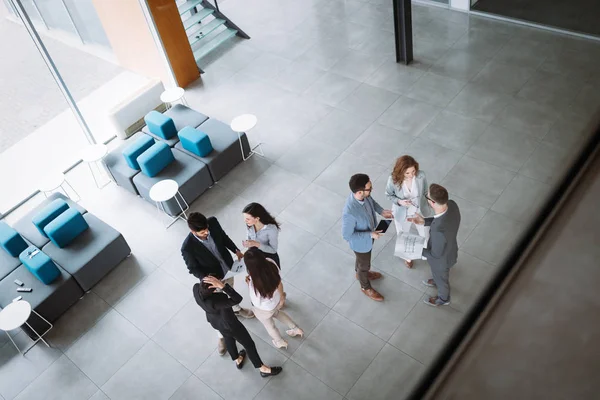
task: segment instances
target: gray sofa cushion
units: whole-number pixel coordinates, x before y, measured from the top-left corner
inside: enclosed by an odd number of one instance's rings
[[[87,210],[77,203],[60,193],[53,193],[39,205],[14,224],[13,228],[27,240],[40,249],[51,240],[41,234],[32,222],[32,218],[44,207],[54,200],[60,198],[64,200],[68,203],[69,207],[77,209],[82,214],[87,213]]]
[[[13,299],[20,296],[31,304],[32,308],[45,318],[51,322],[55,321],[83,295],[83,291],[72,276],[59,266],[60,276],[49,285],[46,285],[33,276],[25,266],[21,265],[2,280],[0,282],[0,306],[5,307],[12,302]],[[43,332],[49,327],[33,314],[28,321],[39,333]],[[17,285],[12,282],[17,278],[24,283],[24,287],[29,287],[33,289],[32,292],[16,292]]]
[[[13,257],[9,254],[3,249],[0,249],[0,279],[2,279],[18,267],[21,263],[18,257]]]
[[[172,149],[175,160],[164,169],[156,177],[149,177],[143,174],[139,174],[134,177],[133,181],[140,195],[148,201],[154,204],[149,195],[149,191],[154,184],[165,179],[174,179],[179,185],[179,191],[189,205],[207,189],[213,185],[213,181],[211,177],[207,166],[202,162],[187,155],[176,149]],[[167,213],[173,216],[180,214],[181,210],[178,205],[175,198],[163,203]]]
[[[50,242],[42,250],[54,261],[73,276],[84,291],[89,290],[124,259],[130,254],[131,250],[122,235],[113,228],[93,215],[88,213],[83,216],[90,227],[65,248],[60,248]]]
[[[196,128],[209,136],[211,143],[213,147],[213,151],[206,157],[200,157],[184,149],[181,143],[176,144],[175,148],[207,164],[212,177],[215,182],[219,180],[237,165],[243,161],[238,135],[229,126],[215,119],[209,119]],[[242,144],[246,157],[250,152],[250,148],[246,134],[242,132],[241,136]]]
[[[127,163],[122,153],[123,149],[128,146],[142,136],[145,133],[138,132],[126,140],[117,147],[111,151],[105,156],[104,161],[108,169],[118,186],[122,187],[138,196],[138,192],[133,183],[133,177],[141,172],[140,171],[132,169]]]
[[[198,126],[209,118],[207,116],[181,104],[177,104],[162,114],[172,117],[177,131],[178,132],[186,126],[190,126],[194,128]],[[170,147],[174,147],[179,141],[177,134],[172,139],[165,140],[151,133],[146,125],[141,131],[159,140],[166,142]]]

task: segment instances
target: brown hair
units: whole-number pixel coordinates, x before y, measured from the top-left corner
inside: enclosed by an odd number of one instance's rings
[[[274,293],[277,289],[281,281],[278,267],[272,262],[267,259],[262,251],[255,247],[250,247],[244,254],[244,260],[248,274],[251,277],[255,292],[263,298],[272,298]]]
[[[417,161],[411,156],[407,155],[403,155],[397,159],[391,175],[392,175],[392,179],[394,184],[401,185],[404,180],[404,175],[407,169],[414,167],[415,169],[415,173],[419,173],[419,165]]]
[[[437,203],[441,205],[446,205],[448,202],[449,197],[448,192],[443,186],[434,183],[430,185],[429,190],[429,195],[430,199]]]

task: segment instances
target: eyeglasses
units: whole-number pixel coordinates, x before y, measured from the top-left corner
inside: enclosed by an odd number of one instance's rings
[[[426,199],[432,202],[432,203],[436,203],[436,202],[426,195],[425,194]]]
[[[368,192],[372,192],[373,188],[372,186],[371,188],[367,189],[368,188],[364,188],[363,191]]]

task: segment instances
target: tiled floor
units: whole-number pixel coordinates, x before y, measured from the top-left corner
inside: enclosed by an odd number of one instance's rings
[[[216,216],[237,244],[245,237],[241,209],[248,201],[260,201],[283,221],[280,252],[286,289],[289,295],[289,313],[308,333],[303,340],[292,339],[288,350],[275,350],[258,321],[245,321],[266,363],[284,365],[282,376],[263,380],[249,365],[237,372],[230,360],[215,353],[216,337],[193,300],[190,288],[194,281],[187,273],[178,249],[188,230],[182,221],[165,231],[153,206],[113,185],[96,191],[86,169],[78,168],[68,175],[83,197],[82,204],[124,234],[134,253],[61,318],[49,336],[54,348],[36,347],[23,359],[7,342],[0,350],[0,395],[7,399],[396,399],[407,393],[455,327],[524,228],[577,149],[599,103],[600,45],[435,8],[413,5],[416,62],[408,67],[394,64],[389,4],[381,1],[288,0],[226,1],[222,9],[254,38],[238,42],[207,66],[203,82],[192,86],[186,96],[192,106],[226,122],[243,111],[258,114],[260,124],[249,134],[254,141],[261,134],[267,158],[253,157],[226,176],[192,205],[192,209]],[[459,263],[451,270],[452,305],[437,309],[428,307],[420,300],[431,293],[419,283],[429,275],[427,263],[419,262],[409,271],[393,255],[394,229],[375,243],[374,265],[386,278],[373,284],[387,297],[384,303],[374,303],[361,294],[354,278],[353,255],[340,237],[340,219],[349,175],[361,171],[371,174],[375,189],[374,197],[386,206],[383,189],[394,158],[407,152],[416,157],[431,181],[446,185],[462,210]],[[236,281],[236,287],[244,294],[244,282]]]

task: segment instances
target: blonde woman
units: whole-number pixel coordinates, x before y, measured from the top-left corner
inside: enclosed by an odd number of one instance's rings
[[[418,213],[425,217],[433,216],[431,208],[427,201],[426,195],[429,186],[424,172],[420,170],[418,162],[412,157],[408,155],[403,155],[397,159],[395,165],[386,185],[386,195],[388,199],[392,201],[392,211],[398,235],[410,232],[411,226],[415,226],[419,235],[425,238],[426,243],[429,237],[429,227],[422,225],[415,225],[407,219],[413,217]],[[405,264],[408,268],[412,268],[413,264],[412,260],[404,260]]]

